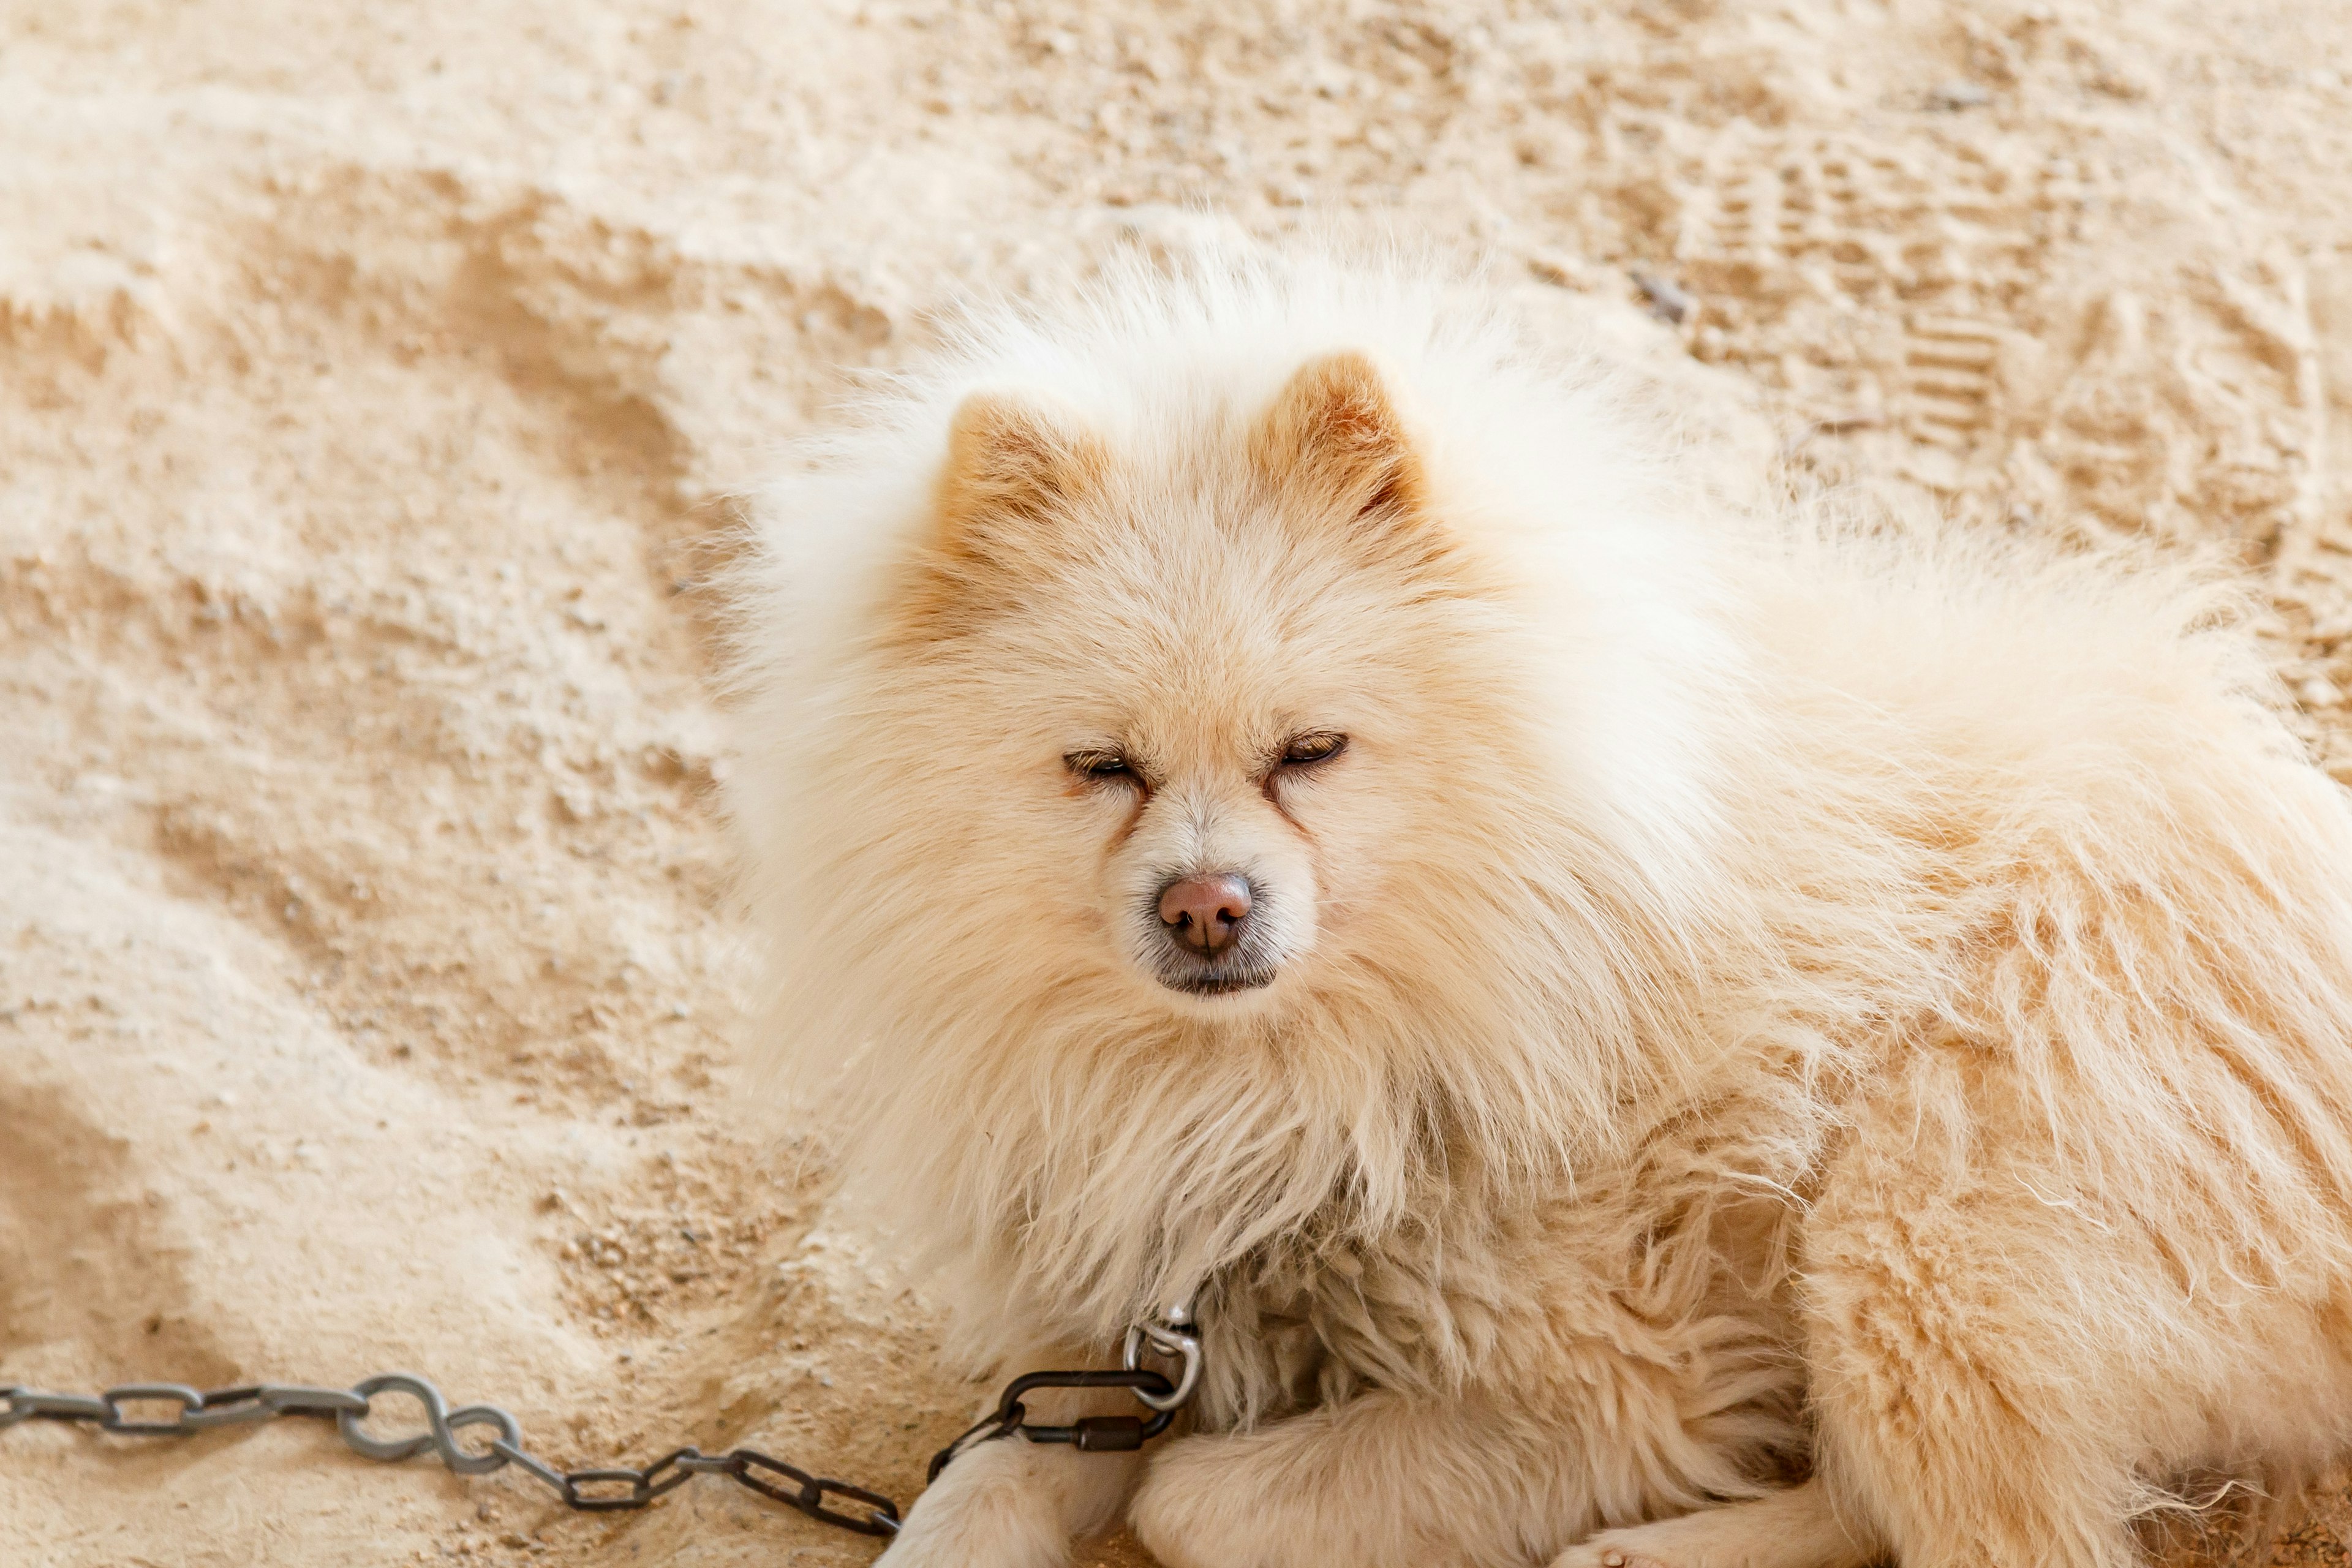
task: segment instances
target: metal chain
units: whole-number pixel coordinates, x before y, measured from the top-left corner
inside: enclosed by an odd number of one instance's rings
[[[901,1512],[891,1498],[835,1479],[819,1477],[744,1447],[713,1456],[690,1446],[677,1448],[641,1468],[616,1467],[560,1471],[523,1448],[519,1422],[502,1407],[477,1404],[452,1409],[434,1384],[413,1374],[385,1373],[344,1390],[289,1384],[259,1384],[209,1391],[165,1382],[117,1385],[93,1396],[65,1394],[0,1383],[0,1431],[34,1419],[89,1424],[103,1431],[134,1436],[181,1436],[290,1416],[334,1419],[344,1444],[368,1459],[396,1463],[431,1448],[452,1473],[480,1476],[514,1465],[552,1489],[566,1507],[583,1511],[640,1510],[699,1474],[720,1475],[824,1523],[868,1536],[895,1535]],[[1013,1380],[993,1413],[933,1457],[929,1479],[972,1446],[1018,1433],[1031,1442],[1070,1445],[1087,1452],[1130,1451],[1164,1431],[1198,1386],[1202,1367],[1200,1340],[1186,1302],[1129,1331],[1118,1371],[1035,1372]],[[1061,1426],[1027,1424],[1023,1395],[1039,1387],[1128,1387],[1154,1413],[1150,1417],[1095,1415]],[[425,1409],[427,1429],[401,1437],[379,1438],[362,1429],[378,1394],[411,1395]],[[1176,1380],[1140,1363],[1145,1344],[1180,1364]],[[169,1419],[133,1418],[123,1406],[163,1403],[178,1407]],[[456,1434],[467,1426],[490,1428],[490,1442],[478,1450],[461,1445]],[[864,1505],[862,1513],[826,1506],[829,1498]]]
[[[61,1394],[0,1384],[0,1431],[29,1419],[89,1423],[104,1431],[140,1436],[180,1436],[285,1416],[333,1417],[345,1445],[367,1458],[394,1463],[432,1448],[450,1471],[480,1476],[514,1464],[554,1489],[567,1507],[585,1512],[640,1509],[698,1474],[718,1474],[828,1524],[864,1534],[884,1536],[897,1532],[900,1510],[890,1498],[835,1479],[817,1477],[749,1447],[709,1456],[692,1447],[680,1447],[642,1468],[605,1468],[560,1471],[524,1449],[517,1419],[495,1405],[469,1405],[453,1410],[430,1381],[404,1373],[371,1377],[349,1390],[266,1384],[214,1391],[161,1383],[119,1385],[94,1396]],[[407,1394],[425,1405],[428,1429],[405,1437],[378,1438],[361,1429],[377,1394]],[[176,1403],[178,1413],[171,1419],[133,1419],[123,1412],[125,1404]],[[491,1441],[478,1452],[460,1445],[459,1428],[490,1427]],[[835,1496],[867,1506],[862,1515],[826,1507]]]

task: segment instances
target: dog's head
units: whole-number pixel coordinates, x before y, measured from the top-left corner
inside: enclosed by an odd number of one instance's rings
[[[1334,953],[1410,970],[1441,913],[1401,870],[1450,812],[1448,774],[1475,764],[1492,704],[1464,653],[1479,610],[1474,570],[1432,510],[1423,460],[1390,387],[1366,355],[1340,351],[1309,360],[1261,407],[1213,409],[1191,426],[1145,433],[1099,429],[1085,408],[1029,389],[970,391],[954,412],[931,529],[900,578],[888,635],[908,688],[893,704],[919,714],[943,761],[929,808],[987,826],[965,867],[981,906],[946,913],[991,944],[992,960],[1057,986],[1107,980],[1132,1005],[1217,1019],[1275,1010]]]
[[[1392,303],[1366,313],[1387,331],[1359,351],[1298,292],[1114,314],[1055,338],[1012,331],[956,360],[778,495],[782,542],[754,599],[768,706],[739,800],[772,847],[762,856],[793,1036],[953,1046],[958,1060],[1047,1059],[1056,1039],[1147,1042],[1232,1026],[1270,1042],[1312,1026],[1340,1052],[1433,1058],[1512,1039],[1522,1057],[1563,1028],[1625,1034],[1618,967],[1632,955],[1630,900],[1654,931],[1675,923],[1709,817],[1696,692],[1720,681],[1681,575],[1693,557],[1606,403],[1485,338],[1454,344]]]

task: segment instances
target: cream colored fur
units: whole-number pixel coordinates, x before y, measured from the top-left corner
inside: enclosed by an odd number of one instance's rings
[[[1502,325],[1402,268],[1213,258],[1176,276],[1123,271],[1060,315],[986,322],[814,448],[768,499],[740,598],[750,754],[739,802],[782,962],[774,1050],[797,1079],[826,1082],[853,1182],[918,1249],[978,1361],[1110,1357],[1127,1323],[1198,1290],[1211,1368],[1192,1432],[1132,1460],[997,1442],[961,1458],[919,1503],[887,1563],[998,1568],[1061,1562],[1071,1536],[1124,1516],[1171,1568],[1433,1568],[1451,1564],[2117,1564],[2189,1471],[2284,1478],[2347,1447],[2352,1415],[2352,815],[2273,718],[2227,584],[2154,559],[2072,560],[2023,543],[1710,510],[1606,377],[1547,368]],[[1275,980],[1239,995],[1186,994],[1153,973],[1151,897],[1168,875],[1233,867],[1262,882]],[[1110,746],[1139,759],[1150,793],[1074,778],[1064,756]],[[1345,733],[1331,763],[1269,773],[1286,735]]]

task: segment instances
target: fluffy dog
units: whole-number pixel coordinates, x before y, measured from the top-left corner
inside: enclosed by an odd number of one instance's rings
[[[1604,375],[1549,368],[1502,323],[1398,267],[1224,259],[1169,274],[1121,271],[1063,313],[983,323],[814,449],[768,500],[741,622],[751,744],[741,800],[782,963],[778,1051],[835,1085],[847,1167],[940,1271],[965,1348],[998,1366],[1106,1363],[1128,1324],[1195,1297],[1210,1368],[1189,1432],[1136,1457],[991,1442],[950,1467],[887,1555],[892,1567],[1044,1568],[1121,1515],[1171,1568],[1429,1568],[1454,1564],[2123,1564],[2189,1475],[2291,1478],[2352,1434],[2352,814],[2281,727],[2227,581],[2152,558],[2095,560],[1931,531],[1841,530],[1700,502]]]

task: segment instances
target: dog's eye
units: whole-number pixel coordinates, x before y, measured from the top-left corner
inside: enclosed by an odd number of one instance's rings
[[[1119,752],[1101,751],[1076,751],[1065,755],[1063,761],[1071,773],[1088,782],[1139,782],[1139,777],[1128,759]]]
[[[1329,733],[1315,733],[1295,737],[1286,746],[1281,759],[1284,766],[1305,766],[1327,761],[1338,755],[1347,745],[1347,738],[1343,735]]]

